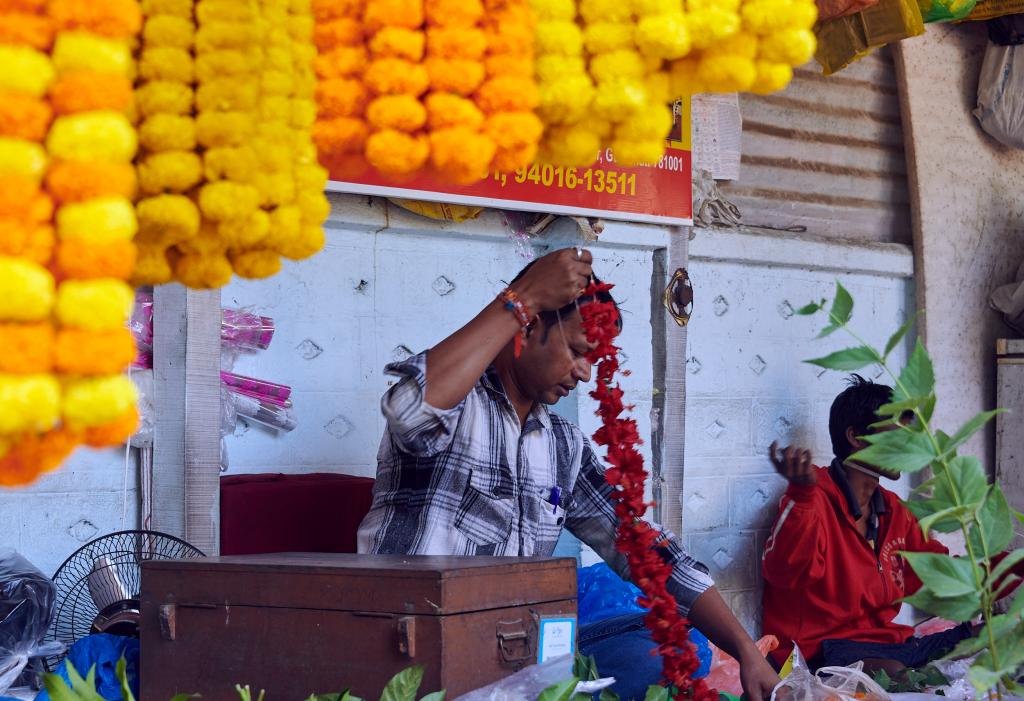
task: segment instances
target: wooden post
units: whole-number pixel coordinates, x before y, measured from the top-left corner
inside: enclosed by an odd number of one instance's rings
[[[677,324],[669,315],[662,302],[662,295],[676,269],[687,268],[689,227],[675,227],[671,229],[667,250],[655,252],[655,279],[661,278],[660,289],[654,290],[651,320],[654,327],[654,374],[656,393],[653,404],[656,412],[652,450],[654,455],[653,492],[657,507],[655,514],[656,521],[678,534],[683,530],[682,507],[684,471],[687,329]]]
[[[219,550],[220,387],[220,291],[192,291],[173,283],[157,287],[154,292],[154,402],[157,419],[154,427],[152,528],[183,538],[207,554],[216,554]]]
[[[1024,509],[1024,470],[1019,466],[1024,455],[1024,339],[999,339],[996,344],[997,358],[997,407],[1008,409],[1008,413],[999,415],[996,420],[996,478],[1001,485],[1011,506],[1018,511]]]

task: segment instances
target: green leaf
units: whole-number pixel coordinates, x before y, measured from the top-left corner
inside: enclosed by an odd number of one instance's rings
[[[127,662],[123,654],[119,659],[116,665],[115,671],[117,679],[119,680],[122,698],[122,701],[136,701],[130,687],[127,677]]]
[[[917,471],[934,461],[936,457],[934,447],[926,434],[901,430],[894,430],[869,435],[862,437],[871,444],[851,456],[853,460],[876,466],[884,469],[909,472]]]
[[[801,307],[794,312],[797,315],[807,316],[815,314],[823,308],[826,301],[824,299],[817,303],[810,303]]]
[[[993,418],[999,414],[1006,412],[1002,409],[979,413],[965,424],[950,438],[948,443],[944,447],[944,452],[951,452],[967,441],[972,435],[978,431]]]
[[[980,598],[977,592],[973,592],[957,597],[947,597],[941,598],[926,589],[922,588],[912,596],[906,597],[902,600],[919,609],[928,613],[946,618],[953,621],[960,622],[971,620],[980,610]]]
[[[874,681],[886,691],[890,691],[893,683],[891,678],[883,668],[874,672]]]
[[[966,560],[952,557],[944,554],[916,552],[904,552],[900,554],[905,558],[922,582],[934,596],[944,599],[960,597],[975,592],[975,587],[971,563]]]
[[[906,321],[889,339],[884,350],[883,357],[888,357],[913,326],[918,316],[918,312],[909,317]]]
[[[992,587],[1001,578],[1005,575],[1016,565],[1024,559],[1024,549],[1017,549],[1007,554],[991,572],[986,580],[986,585]]]
[[[659,685],[650,685],[647,690],[644,701],[668,701],[669,697],[669,692],[666,687]]]
[[[933,394],[935,380],[932,362],[923,344],[919,338],[910,358],[899,376],[899,381],[894,389],[892,401],[898,403],[910,399],[920,397],[927,397]]]
[[[859,346],[837,351],[827,356],[804,361],[827,369],[842,371],[854,371],[878,362],[880,359],[875,350],[867,346]]]
[[[942,509],[923,516],[918,515],[916,508],[910,506],[914,504],[922,504],[926,502],[908,502],[908,506],[919,519],[919,524],[923,533],[927,536],[929,532],[933,530],[943,533],[951,533],[961,529],[964,520],[970,516],[973,510],[963,506],[955,506]]]
[[[599,701],[620,701],[620,696],[609,688],[604,688],[600,693],[599,697]]]
[[[193,694],[183,693],[174,696],[170,701],[189,701],[196,698],[201,698],[201,694]]]
[[[968,679],[978,693],[984,695],[998,684],[1004,673],[1000,670],[992,670],[975,662],[968,672]]]
[[[446,694],[446,690],[441,690],[439,691],[430,693],[421,698],[420,701],[444,701]]]
[[[935,464],[935,489],[933,493],[933,498],[943,500],[952,504],[956,503],[958,497],[961,505],[977,508],[983,503],[989,490],[989,486],[986,475],[978,459],[972,456],[958,456],[949,461],[947,465]],[[950,487],[950,479],[955,486],[955,493]]]
[[[830,322],[838,326],[848,323],[852,315],[854,303],[853,298],[843,285],[837,281],[836,286],[836,293],[829,314]]]
[[[572,696],[579,679],[572,677],[573,678],[561,681],[547,688],[537,697],[537,701],[567,701]]]
[[[976,556],[989,558],[998,553],[1002,552],[1010,543],[1014,535],[1013,522],[1008,504],[1001,488],[993,484],[984,503],[978,510],[976,516],[978,523],[970,529],[968,537]]]
[[[415,701],[417,692],[421,684],[424,672],[424,667],[417,665],[404,670],[395,675],[387,684],[382,692],[381,701]]]
[[[923,668],[923,684],[927,687],[931,687],[946,686],[950,684],[951,680],[946,677],[936,666],[930,664]]]

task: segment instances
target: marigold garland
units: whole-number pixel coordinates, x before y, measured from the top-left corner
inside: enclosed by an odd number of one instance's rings
[[[318,118],[313,133],[320,161],[336,179],[357,178],[369,167],[400,181],[428,168],[442,180],[456,184],[471,184],[487,176],[492,169],[509,170],[527,166],[535,157],[543,126],[533,111],[538,99],[533,74],[534,18],[527,0],[448,0],[371,0],[336,3],[331,0],[313,0],[313,13],[316,18],[315,43],[321,54],[316,58]]]
[[[597,369],[597,385],[590,395],[600,403],[597,412],[603,423],[593,436],[594,442],[607,448],[605,478],[612,487],[612,497],[619,523],[616,546],[627,558],[631,578],[643,593],[638,603],[648,609],[645,622],[658,646],[657,651],[662,656],[664,681],[674,699],[691,699],[695,701],[714,701],[719,695],[701,679],[693,679],[700,663],[688,638],[688,622],[679,612],[678,603],[665,586],[673,569],[658,551],[665,535],[643,519],[649,504],[645,502],[645,483],[647,476],[642,456],[635,447],[641,442],[635,420],[621,417],[629,408],[623,404],[623,391],[614,379],[620,368],[615,338],[618,334],[618,311],[613,303],[597,301],[596,295],[613,287],[606,283],[589,285],[584,294],[595,300],[579,308],[587,338],[595,346],[586,357]]]
[[[136,187],[131,163],[138,139],[129,117],[133,114],[131,40],[139,30],[140,9],[134,0],[95,3],[88,0],[20,0],[0,7],[0,226],[5,230],[0,249],[0,452],[0,485],[27,484],[58,465],[83,439],[98,447],[127,439],[125,417],[134,413],[135,388],[121,373],[133,359],[134,345],[125,324],[133,293],[122,281],[130,272],[136,223],[131,201]]]
[[[175,0],[147,0],[142,6],[144,18],[140,67],[139,112],[145,117],[138,130],[143,153],[138,163],[139,189],[145,197],[137,203],[140,245],[133,278],[137,283],[159,284],[175,279],[193,288],[223,287],[234,274],[244,277],[267,277],[280,270],[282,256],[297,259],[310,256],[323,246],[322,222],[329,210],[323,193],[327,174],[317,163],[311,132],[315,118],[314,25],[308,0],[199,0],[191,11]],[[339,25],[316,30],[316,41],[351,30]],[[342,115],[356,106],[341,101],[332,108]]]

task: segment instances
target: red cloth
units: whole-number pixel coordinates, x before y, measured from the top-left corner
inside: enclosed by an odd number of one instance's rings
[[[356,553],[356,530],[371,506],[374,479],[337,474],[316,473],[299,475],[269,474],[229,476],[221,479],[221,553],[225,555],[256,554],[278,552],[307,552]]]
[[[809,487],[790,485],[780,501],[780,511],[766,545],[761,569],[765,580],[764,601],[764,633],[777,636],[781,646],[772,654],[780,665],[788,658],[795,640],[806,660],[818,654],[821,640],[836,638],[893,644],[905,642],[913,633],[913,628],[893,622],[900,609],[899,599],[915,592],[921,584],[899,551],[947,553],[947,549],[936,540],[925,538],[917,522],[895,494],[880,487],[887,509],[879,518],[879,538],[881,545],[878,556],[857,530],[844,496],[825,468],[817,468],[817,485]]]

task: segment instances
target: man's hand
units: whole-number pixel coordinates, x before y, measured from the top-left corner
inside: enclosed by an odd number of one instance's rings
[[[779,450],[777,440],[770,445],[769,454],[770,460],[778,473],[791,483],[800,486],[813,486],[817,480],[817,473],[812,461],[811,451],[792,446]]]
[[[740,662],[740,680],[746,696],[749,701],[769,701],[775,686],[780,683],[780,678],[755,646],[751,652],[741,657]]]
[[[592,272],[592,254],[586,250],[572,248],[551,252],[540,259],[511,287],[533,313],[558,310],[576,300],[589,283]]]

